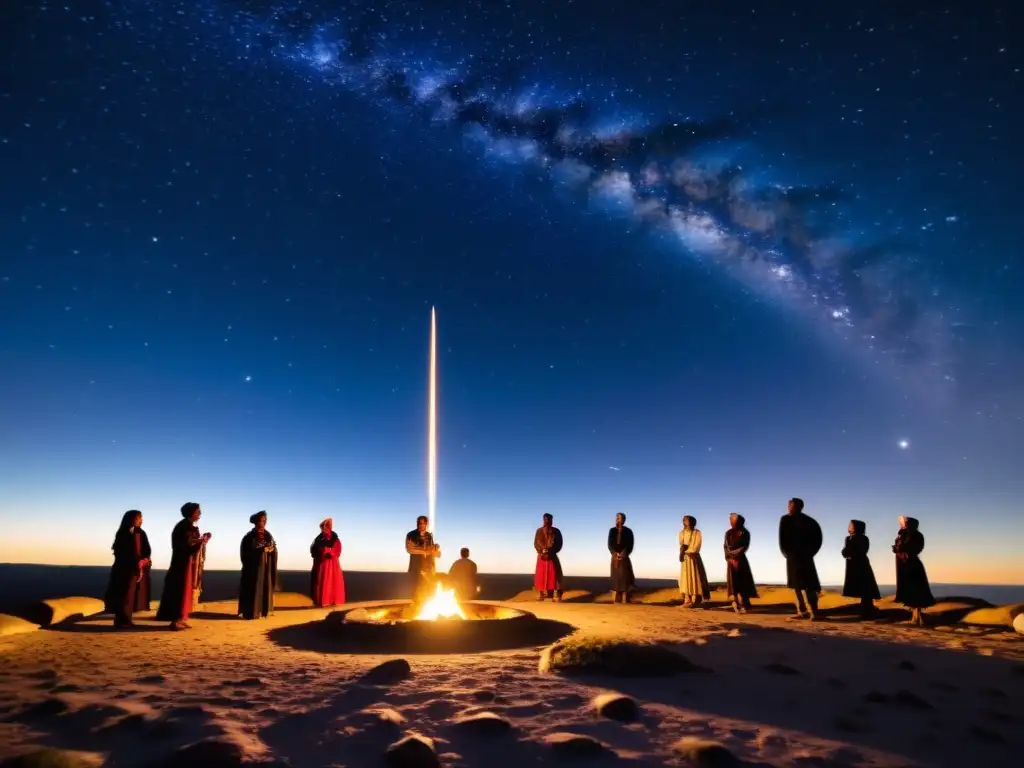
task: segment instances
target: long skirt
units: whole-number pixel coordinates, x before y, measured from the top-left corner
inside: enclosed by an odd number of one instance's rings
[[[627,592],[632,589],[635,584],[634,574],[630,558],[627,556],[620,560],[613,557],[611,561],[610,570],[610,574],[613,592]]]
[[[896,559],[896,590],[895,601],[909,608],[925,608],[935,605],[935,600],[930,589],[930,585],[923,562],[917,558],[912,558],[905,560]]]
[[[745,555],[741,555],[737,558],[727,561],[727,594],[731,597],[739,597],[754,598],[758,596],[750,565]]]
[[[562,572],[559,559],[556,555],[549,555],[547,560],[538,555],[535,572],[534,589],[539,592],[545,592],[559,590],[562,588]]]
[[[688,597],[694,597],[699,596],[706,600],[710,599],[710,590],[705,568],[701,557],[698,553],[691,555],[685,555],[680,565],[679,587],[681,595]]]

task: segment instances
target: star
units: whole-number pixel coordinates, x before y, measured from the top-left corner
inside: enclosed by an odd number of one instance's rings
[[[252,376],[251,375],[247,375],[244,377],[244,381],[247,382],[251,382],[252,378]]]
[[[906,439],[902,439],[897,442],[898,447],[902,450],[907,450],[910,446],[910,441]]]

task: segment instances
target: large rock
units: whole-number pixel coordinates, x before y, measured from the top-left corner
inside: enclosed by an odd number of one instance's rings
[[[694,737],[684,737],[674,745],[674,750],[692,765],[702,768],[737,768],[743,765],[743,761],[732,753],[728,748],[718,742]]]
[[[1013,629],[1019,634],[1024,635],[1024,613],[1019,613],[1013,620]]]
[[[360,678],[360,682],[371,685],[391,685],[411,677],[411,666],[405,658],[396,658],[384,662],[370,669]]]
[[[487,711],[479,711],[461,714],[452,720],[452,724],[460,730],[464,732],[482,736],[497,736],[509,733],[513,727],[510,721],[493,712]]]
[[[606,749],[605,745],[596,739],[587,735],[565,732],[554,732],[545,736],[544,741],[556,756],[576,759],[596,757],[605,753]]]
[[[93,753],[46,748],[6,758],[0,762],[0,768],[97,768],[104,763],[104,755]]]
[[[97,615],[105,611],[104,601],[88,597],[65,597],[48,599],[29,608],[26,612],[24,618],[33,623],[43,626],[51,626],[65,621]]]
[[[593,702],[596,710],[603,716],[616,721],[629,723],[639,719],[639,708],[633,699],[620,693],[609,692],[596,697]]]
[[[391,768],[438,768],[441,764],[431,739],[415,734],[411,734],[390,745],[385,754],[386,764]]]
[[[24,619],[5,614],[0,614],[0,636],[7,636],[31,632],[39,629],[38,625]]]

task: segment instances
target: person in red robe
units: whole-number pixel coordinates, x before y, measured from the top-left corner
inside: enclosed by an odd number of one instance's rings
[[[545,513],[542,518],[542,526],[536,530],[534,544],[537,557],[534,585],[539,600],[551,597],[556,603],[561,601],[563,589],[562,581],[563,577],[562,569],[558,555],[563,545],[562,535],[559,529],[553,526],[553,516],[549,513]]]
[[[130,510],[124,514],[112,545],[114,560],[105,597],[105,611],[114,614],[114,628],[126,628],[134,626],[132,619],[133,613],[149,609],[151,586],[150,572],[151,566],[151,549],[146,532],[142,529],[143,515],[139,510]]]
[[[320,533],[313,541],[310,550],[313,561],[311,576],[311,596],[314,604],[318,607],[327,607],[344,604],[346,599],[343,573],[340,562],[342,547],[339,536],[333,530],[333,518],[326,518],[320,525]]]
[[[173,630],[191,629],[188,619],[193,606],[194,594],[200,573],[202,551],[211,537],[210,533],[201,533],[196,525],[202,514],[200,504],[189,501],[181,507],[182,520],[173,528],[171,537],[172,551],[171,563],[166,574],[160,605],[156,616],[157,620],[169,622]]]

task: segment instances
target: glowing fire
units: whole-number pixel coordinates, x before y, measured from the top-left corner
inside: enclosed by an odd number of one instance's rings
[[[438,584],[434,595],[424,604],[415,618],[419,621],[431,621],[443,618],[451,619],[455,618],[462,619],[466,618],[457,600],[453,590],[445,590]]]

